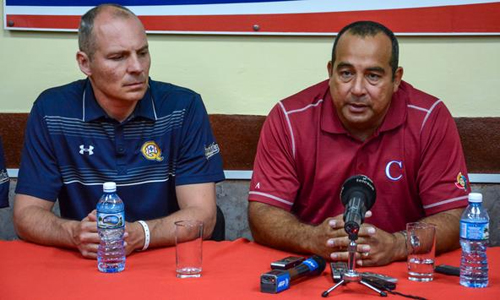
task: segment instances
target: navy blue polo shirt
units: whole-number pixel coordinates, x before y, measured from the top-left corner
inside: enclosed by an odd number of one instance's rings
[[[9,205],[9,201],[8,197],[9,191],[9,176],[8,176],[5,163],[3,146],[1,136],[0,138],[0,208],[8,207]]]
[[[223,181],[224,177],[219,149],[211,130],[207,113],[200,96],[191,90],[170,84],[150,80],[150,86],[144,97],[138,103],[134,111],[128,119],[121,123],[109,117],[96,101],[89,79],[44,91],[35,102],[28,120],[16,193],[34,196],[49,201],[59,200],[61,217],[80,220],[96,207],[97,202],[102,194],[102,184],[107,181],[116,181],[118,193],[125,203],[127,221],[146,220],[163,217],[179,210],[174,186],[181,185]]]

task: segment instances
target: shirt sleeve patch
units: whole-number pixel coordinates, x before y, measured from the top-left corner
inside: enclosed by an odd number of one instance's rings
[[[207,160],[211,157],[219,153],[220,151],[219,145],[215,142],[207,146],[206,145],[204,146],[205,150],[205,156]]]
[[[459,172],[457,176],[455,186],[459,189],[465,190],[466,191],[468,187],[468,182],[466,176],[463,175],[462,172]]]

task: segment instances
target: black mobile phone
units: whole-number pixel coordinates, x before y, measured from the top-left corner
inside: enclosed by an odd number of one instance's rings
[[[364,278],[375,278],[389,282],[393,283],[397,283],[398,281],[398,279],[397,278],[382,274],[375,273],[369,272],[361,272],[361,277]]]
[[[435,267],[435,272],[447,275],[456,276],[460,276],[460,268],[458,267],[442,264]]]
[[[286,270],[294,267],[298,265],[304,261],[306,259],[303,257],[293,256],[289,256],[284,258],[277,261],[272,262],[271,265],[271,269]]]
[[[347,263],[345,262],[331,262],[330,265],[331,271],[331,275],[334,282],[337,283],[341,281],[345,272],[347,271]]]
[[[380,279],[380,277],[363,277],[362,275],[362,280],[367,283],[379,289],[384,290],[391,290],[391,291],[395,289],[397,283],[393,282],[385,281],[387,280]]]

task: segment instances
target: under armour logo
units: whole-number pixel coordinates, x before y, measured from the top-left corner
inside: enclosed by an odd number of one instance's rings
[[[86,151],[89,155],[93,155],[95,153],[93,152],[94,146],[90,145],[89,146],[88,148],[85,148],[84,145],[80,145],[80,150],[79,152],[82,156]]]

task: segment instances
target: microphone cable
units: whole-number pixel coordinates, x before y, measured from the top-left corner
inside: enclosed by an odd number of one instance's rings
[[[395,289],[395,285],[390,286],[383,282],[379,280],[375,280],[366,278],[362,279],[375,287],[379,289],[387,292],[394,295],[398,295],[404,297],[417,300],[427,300],[426,298],[414,295],[406,294],[393,290]]]

